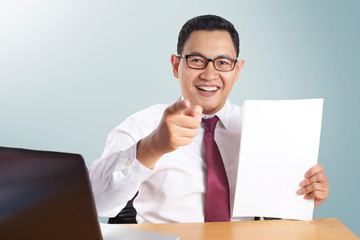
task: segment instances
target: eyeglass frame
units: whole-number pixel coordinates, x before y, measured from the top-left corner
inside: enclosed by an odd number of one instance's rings
[[[214,67],[217,71],[224,72],[229,72],[233,71],[235,67],[238,60],[239,59],[235,59],[228,57],[219,57],[212,59],[206,57],[202,55],[196,54],[191,54],[187,55],[183,54],[179,54],[181,55],[178,55],[179,59],[184,58],[186,61],[187,66],[192,69],[198,70],[202,70],[206,68],[207,67],[209,62],[213,62],[214,66]],[[198,68],[190,67],[188,63],[188,57],[192,57],[190,56],[197,56],[205,58],[207,61],[207,62],[203,68]],[[216,66],[215,62],[217,59],[221,59],[222,58],[228,59],[234,61],[234,64],[232,69],[230,70],[219,70]]]

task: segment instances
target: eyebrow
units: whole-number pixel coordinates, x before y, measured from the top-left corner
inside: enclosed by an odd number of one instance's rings
[[[188,54],[185,55],[196,55],[208,58],[208,57],[205,56],[199,52],[193,51],[195,52],[191,52]],[[226,54],[223,55],[219,55],[212,59],[219,58],[224,58],[222,57],[227,58],[235,59]]]

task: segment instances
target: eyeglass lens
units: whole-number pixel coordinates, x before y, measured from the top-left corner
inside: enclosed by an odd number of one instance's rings
[[[208,62],[207,58],[206,58],[202,56],[195,56],[189,55],[191,56],[187,56],[187,63],[190,68],[199,69],[203,69],[207,66]],[[215,58],[214,61],[215,69],[219,70],[220,71],[229,71],[233,70],[235,64],[234,60],[226,58]]]

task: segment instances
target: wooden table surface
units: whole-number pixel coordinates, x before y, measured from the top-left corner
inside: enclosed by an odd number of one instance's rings
[[[281,220],[260,221],[238,222],[197,223],[180,223],[158,224],[126,224],[121,226],[171,234],[180,236],[182,240],[215,240],[219,239],[223,240],[242,239],[256,240],[258,239],[265,240],[270,240],[274,239],[279,240],[283,239],[304,240],[320,240],[324,239],[349,240],[358,240],[360,239],[336,218],[323,218],[321,219],[315,219],[311,221]]]

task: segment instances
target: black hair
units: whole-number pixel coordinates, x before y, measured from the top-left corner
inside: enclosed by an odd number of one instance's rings
[[[221,17],[214,15],[201,15],[203,16],[198,16],[191,19],[186,22],[183,26],[180,32],[178,37],[177,52],[180,55],[183,51],[185,43],[193,31],[202,30],[210,31],[219,30],[223,30],[228,31],[232,39],[236,52],[236,56],[239,57],[239,46],[240,42],[238,33],[232,23]]]

